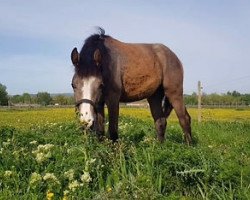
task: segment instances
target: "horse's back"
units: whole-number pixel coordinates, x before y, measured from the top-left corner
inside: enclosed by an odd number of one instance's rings
[[[130,101],[135,101],[147,98],[153,94],[162,84],[165,77],[166,70],[169,71],[167,64],[173,62],[170,57],[173,56],[171,51],[165,46],[161,44],[140,44],[124,43],[113,39],[107,44],[107,48],[109,49],[113,65],[115,66],[112,67],[118,69],[121,79],[121,101],[127,102]]]

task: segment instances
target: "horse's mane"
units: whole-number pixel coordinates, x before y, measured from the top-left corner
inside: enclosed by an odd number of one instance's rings
[[[102,58],[106,58],[108,54],[108,51],[104,44],[105,39],[111,36],[105,35],[105,31],[103,28],[99,27],[97,27],[97,33],[93,34],[86,39],[80,52],[80,55],[79,68],[77,68],[77,73],[79,73],[87,75],[95,70],[96,67],[93,59],[93,55],[96,49],[99,49],[101,53],[102,57]]]

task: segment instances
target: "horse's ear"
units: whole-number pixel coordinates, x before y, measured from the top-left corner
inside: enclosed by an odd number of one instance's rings
[[[101,53],[99,49],[96,49],[94,53],[94,60],[97,66],[99,66],[101,62]]]
[[[79,61],[79,54],[76,47],[72,50],[71,54],[71,58],[72,62],[75,67],[78,65]]]

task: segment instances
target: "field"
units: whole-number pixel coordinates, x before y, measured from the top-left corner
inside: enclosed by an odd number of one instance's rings
[[[0,199],[127,199],[250,199],[250,109],[203,109],[203,122],[198,124],[196,120],[197,116],[197,109],[188,109],[193,119],[192,124],[194,143],[190,148],[183,143],[183,136],[175,114],[172,113],[168,122],[166,141],[161,145],[155,138],[155,132],[153,123],[148,109],[140,108],[122,108],[119,125],[120,141],[114,144],[107,139],[99,143],[93,133],[82,131],[77,122],[73,108],[44,108],[40,109],[22,109],[16,110],[0,109]]]

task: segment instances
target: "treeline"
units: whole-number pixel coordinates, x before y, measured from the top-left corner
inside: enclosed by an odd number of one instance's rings
[[[236,91],[232,91],[232,92],[229,91],[225,94],[219,94],[215,93],[209,94],[203,93],[202,96],[202,105],[213,105],[218,106],[222,105],[227,106],[249,106],[250,104],[250,94],[242,94]],[[186,105],[197,105],[198,103],[197,95],[195,92],[191,95],[184,95]]]
[[[65,95],[62,94],[56,95],[51,96],[49,93],[45,92],[40,92],[35,95],[27,94],[29,93],[24,93],[21,95],[16,95],[9,97],[10,102],[13,104],[30,104],[51,105],[72,105],[74,104],[74,100],[73,96]],[[227,106],[249,106],[250,104],[250,94],[241,94],[236,91],[232,91],[234,92],[228,92],[225,94],[219,94],[215,93],[209,94],[203,94],[202,97],[202,105],[211,105],[218,106],[222,105]],[[187,105],[197,105],[198,103],[197,96],[196,92],[191,95],[184,95],[185,103]]]
[[[7,88],[6,86],[0,83],[0,106],[4,106],[11,105],[9,106],[20,105],[41,105],[45,106],[50,105],[73,105],[74,103],[74,97],[71,95],[60,94],[56,95],[51,95],[50,93],[46,92],[39,92],[36,94],[23,93],[22,95],[8,95]]]
[[[23,93],[22,95],[8,95],[6,86],[5,86],[0,83],[0,105],[4,106],[11,105],[41,105],[45,106],[50,105],[74,105],[75,101],[73,95],[60,94],[56,95],[49,94],[48,92],[39,92],[36,94]],[[215,106],[250,106],[250,94],[242,94],[236,91],[229,91],[225,94],[219,94],[215,93],[209,94],[203,93],[202,98],[202,105]],[[197,95],[194,91],[194,93],[190,95],[184,95],[185,103],[187,105],[194,106],[198,104]]]
[[[14,95],[9,97],[9,100],[10,104],[14,105],[19,104],[19,105],[21,104],[32,105],[37,104],[45,106],[50,105],[72,105],[74,104],[74,100],[73,96],[70,96],[61,94],[57,95],[53,95],[53,96],[47,92],[39,92],[35,95],[33,95],[28,93],[24,93],[21,95]]]

